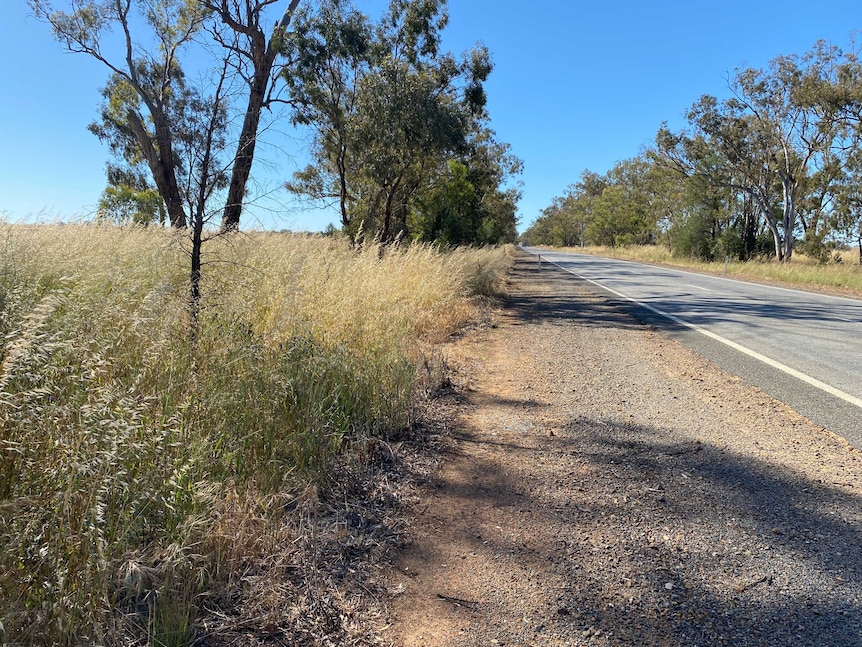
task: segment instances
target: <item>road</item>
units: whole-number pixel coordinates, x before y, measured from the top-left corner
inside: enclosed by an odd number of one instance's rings
[[[665,331],[729,371],[754,384],[815,422],[842,436],[862,450],[862,301],[769,286],[655,266],[580,254],[573,254],[527,247],[527,251],[549,267],[556,267],[585,282],[592,289],[617,301],[643,320]]]

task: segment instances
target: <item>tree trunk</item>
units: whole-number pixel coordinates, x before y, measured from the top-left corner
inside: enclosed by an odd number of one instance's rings
[[[197,338],[198,326],[198,322],[201,305],[201,291],[200,286],[202,274],[202,257],[203,231],[204,219],[200,217],[196,217],[193,222],[190,277],[189,288],[189,308],[191,320],[190,324],[190,332],[193,339]]]
[[[745,261],[750,260],[756,251],[757,241],[758,220],[749,197],[744,205],[745,213],[743,255],[740,260]]]
[[[262,109],[269,82],[269,76],[274,59],[274,52],[266,51],[261,67],[257,69],[251,83],[248,105],[239,139],[226,203],[223,214],[222,231],[238,229],[248,181],[255,152],[258,131]],[[263,67],[267,68],[264,75]]]
[[[791,177],[782,175],[783,199],[783,217],[782,222],[784,230],[783,251],[783,255],[782,262],[788,262],[791,260],[793,248],[793,231],[795,227],[796,211],[796,204],[797,182]]]
[[[280,20],[268,42],[261,29],[257,28],[249,35],[251,46],[250,56],[254,67],[254,72],[250,84],[247,109],[240,134],[227,199],[222,218],[222,231],[226,231],[238,229],[242,210],[255,152],[261,114],[269,87],[272,69],[277,53],[277,41],[276,34],[283,32],[289,24],[300,0],[291,0],[290,4]]]
[[[380,229],[379,237],[382,244],[390,242],[393,237],[391,233],[392,222],[392,218],[395,208],[394,200],[398,190],[403,180],[403,176],[399,176],[392,185],[387,189],[388,193],[384,210],[384,219]]]
[[[342,225],[345,229],[348,229],[351,221],[347,208],[348,190],[347,184],[346,151],[347,146],[342,140],[339,145],[339,151],[336,162],[338,171],[339,183],[339,203]]]
[[[793,238],[792,234],[785,234],[784,243],[784,252],[782,262],[790,262],[792,257],[793,247]]]
[[[387,196],[384,212],[384,216],[383,221],[379,229],[379,234],[378,234],[381,244],[386,244],[389,240],[389,232],[392,213],[392,203],[394,195],[394,190],[391,190]]]
[[[777,259],[780,263],[783,259],[784,247],[780,232],[778,228],[778,224],[771,211],[768,201],[755,191],[748,192],[754,200],[773,237],[774,248]]]
[[[144,155],[160,194],[164,201],[170,221],[171,228],[182,228],[187,227],[187,219],[182,199],[176,179],[170,130],[166,117],[163,112],[151,109],[156,133],[157,149],[154,144],[142,121],[141,117],[133,110],[127,110],[127,118],[131,129]]]

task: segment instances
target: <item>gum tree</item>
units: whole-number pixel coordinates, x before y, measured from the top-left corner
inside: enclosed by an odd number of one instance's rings
[[[280,67],[275,65],[276,59],[283,46],[286,31],[301,0],[290,0],[272,32],[263,27],[267,7],[282,4],[282,0],[201,0],[201,4],[212,11],[218,20],[210,31],[214,39],[229,53],[234,56],[233,65],[247,87],[246,95],[247,101],[234,155],[228,192],[222,218],[222,230],[238,229],[256,149],[263,110],[280,101],[276,88]]]
[[[268,38],[261,26],[267,9],[278,0],[68,0],[60,10],[49,0],[27,0],[35,15],[51,24],[55,37],[71,52],[86,54],[104,65],[110,74],[102,93],[104,100],[98,120],[89,127],[111,150],[120,163],[120,176],[142,178],[146,168],[164,204],[171,227],[189,232],[190,299],[193,318],[199,306],[203,243],[206,239],[205,226],[221,210],[223,231],[237,229],[249,177],[263,108],[271,99],[274,60],[285,30],[300,0],[292,0]],[[231,126],[239,113],[244,117],[239,132]]]
[[[723,101],[705,95],[687,112],[692,131],[675,135],[662,128],[656,142],[667,161],[685,175],[703,177],[716,186],[731,188],[750,197],[772,235],[776,257],[780,261],[790,261],[793,252],[794,234],[799,218],[801,190],[819,170],[827,169],[830,148],[835,135],[831,119],[805,98],[806,79],[820,74],[820,61],[814,57],[785,56],[774,59],[767,70],[750,69],[738,70],[729,84],[733,97]]]
[[[59,9],[51,0],[27,0],[35,15],[51,24],[55,37],[71,52],[86,54],[105,65],[111,74],[103,91],[104,101],[99,120],[90,127],[124,163],[133,169],[147,168],[158,193],[164,201],[171,227],[183,229],[203,210],[211,217],[217,207],[210,201],[223,200],[222,229],[237,229],[245,200],[263,109],[277,100],[275,61],[286,29],[301,0],[161,0],[66,0]],[[271,31],[262,27],[272,7],[281,4],[286,9]],[[204,209],[195,202],[203,196],[209,201]],[[232,125],[239,113],[242,123],[238,131]]]
[[[499,222],[473,212],[458,214],[465,205],[452,206],[451,199],[457,195],[473,200],[477,195],[488,196],[487,206],[500,196],[483,185],[475,193],[467,186],[507,176],[520,165],[511,166],[507,151],[501,154],[489,137],[483,85],[492,68],[487,50],[479,46],[460,59],[440,51],[441,32],[448,20],[443,0],[392,0],[383,18],[375,23],[345,0],[323,0],[315,10],[307,8],[299,13],[286,47],[288,62],[284,71],[293,104],[293,123],[310,128],[313,163],[296,173],[287,188],[314,201],[338,205],[343,230],[354,236],[362,232],[386,242],[405,234],[422,237],[444,232],[460,241],[469,233],[471,240],[503,230],[509,235],[509,227],[498,228]],[[479,223],[476,227],[455,225],[452,217],[462,215]],[[492,174],[481,168],[495,156],[500,165]],[[508,208],[507,200],[499,200],[500,214]],[[416,213],[426,208],[437,210],[436,214]]]

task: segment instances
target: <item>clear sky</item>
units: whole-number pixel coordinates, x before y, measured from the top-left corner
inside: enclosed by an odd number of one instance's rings
[[[862,7],[857,0],[798,1],[718,0],[612,0],[585,2],[546,0],[449,0],[450,25],[445,32],[444,47],[460,53],[479,41],[489,47],[496,67],[487,85],[492,128],[524,162],[521,231],[586,168],[604,174],[616,161],[634,156],[652,139],[663,120],[676,130],[684,125],[683,112],[704,93],[727,96],[727,77],[737,67],[763,67],[776,55],[805,53],[821,38],[846,49],[855,30],[862,29]],[[85,128],[95,117],[107,71],[85,56],[65,53],[52,38],[48,27],[32,18],[24,0],[2,0],[6,9],[0,21],[0,130],[0,216],[14,219],[74,219],[91,214],[105,183],[104,167],[109,153]],[[289,132],[263,151],[254,169],[261,183],[273,191],[270,201],[245,218],[242,225],[317,231],[335,220],[331,212],[308,211],[277,187],[304,161],[305,147],[302,137]],[[376,19],[385,0],[355,0],[358,7]]]

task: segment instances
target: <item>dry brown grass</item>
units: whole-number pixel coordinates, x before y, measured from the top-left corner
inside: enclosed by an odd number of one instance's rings
[[[187,644],[204,621],[223,616],[224,628],[250,623],[259,630],[301,631],[301,623],[350,617],[351,600],[335,581],[321,581],[316,565],[338,562],[341,520],[321,532],[321,521],[344,514],[314,493],[346,487],[360,454],[345,452],[370,438],[382,443],[409,430],[414,395],[421,390],[427,345],[454,332],[476,314],[476,293],[492,291],[508,261],[503,250],[458,250],[445,254],[428,247],[351,249],[343,240],[261,233],[215,240],[205,247],[204,297],[196,335],[188,334],[185,239],[166,231],[95,226],[3,226],[0,234],[0,453],[0,644]],[[265,614],[295,597],[305,599],[292,616],[269,622]],[[258,620],[234,617],[237,605],[258,608]],[[325,605],[311,594],[319,584],[329,597]],[[270,587],[276,607],[263,603]],[[316,558],[315,545],[330,547]]]

